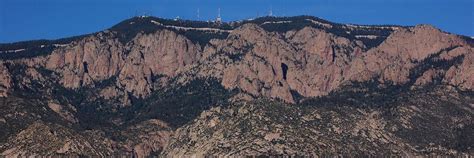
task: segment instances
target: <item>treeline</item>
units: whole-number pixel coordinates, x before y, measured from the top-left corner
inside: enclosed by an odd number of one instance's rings
[[[385,40],[393,31],[392,29],[381,27],[401,27],[394,25],[362,25],[365,27],[361,27],[354,29],[348,29],[347,25],[336,23],[331,22],[326,20],[311,16],[280,17],[269,17],[261,17],[253,20],[243,21],[240,25],[248,23],[253,23],[259,25],[267,31],[274,32],[286,32],[292,30],[299,30],[305,27],[312,27],[320,29],[325,30],[335,35],[347,38],[351,40],[361,40],[369,49],[377,46]],[[378,37],[373,39],[365,38],[356,38],[355,35],[374,35]],[[311,20],[316,21],[325,24],[332,25],[329,28],[312,22]],[[277,22],[280,21],[292,21],[288,23],[265,23],[268,22]]]
[[[54,49],[55,48],[54,44],[67,44],[78,39],[79,39],[92,34],[87,34],[85,35],[75,36],[67,38],[58,39],[56,40],[38,40],[26,41],[11,43],[6,43],[0,44],[0,60],[12,60],[22,58],[30,58],[39,56],[43,55],[47,55],[51,53]],[[20,50],[22,51],[14,52],[6,52],[9,51],[13,51],[16,50]]]
[[[368,28],[362,27],[354,29],[348,29],[346,25],[335,23],[311,16],[279,17],[272,17],[268,16],[250,20],[239,21],[228,23],[218,23],[211,21],[197,21],[176,19],[166,19],[154,17],[136,17],[125,20],[110,28],[109,30],[118,32],[119,41],[125,44],[129,42],[139,33],[153,33],[161,29],[167,29],[152,22],[152,20],[160,23],[164,25],[197,28],[213,28],[225,30],[231,30],[248,23],[253,23],[259,25],[264,29],[271,32],[286,32],[292,30],[298,30],[308,26],[325,30],[333,34],[353,40],[361,40],[368,48],[376,47],[386,39],[394,30],[379,27],[389,27],[392,25],[378,25],[378,27],[370,28],[370,24]],[[5,60],[34,57],[51,53],[54,48],[54,44],[65,44],[92,34],[54,40],[39,40],[11,43],[0,44],[0,50],[4,53],[0,53],[0,60]],[[217,38],[222,39],[227,37],[229,33],[192,30],[183,30],[169,29],[183,35],[195,43],[199,43],[203,46],[213,39]],[[375,39],[363,38],[355,38],[355,35],[374,35],[379,36]],[[332,25],[328,28],[314,23],[309,20],[317,21],[321,23]],[[288,23],[265,23],[268,22],[277,22],[279,21],[292,21]],[[10,50],[19,50],[24,49],[24,51],[14,52],[4,52]],[[473,40],[469,38],[470,42]]]
[[[119,33],[119,40],[124,44],[130,42],[138,33],[142,33],[146,34],[153,33],[159,30],[164,29],[168,29],[162,26],[156,24],[152,22],[152,20],[160,23],[164,25],[175,26],[187,27],[200,28],[216,28],[220,29],[229,30],[233,28],[227,23],[219,24],[212,22],[193,21],[187,20],[177,20],[165,19],[154,17],[135,17],[124,21],[110,28],[111,31],[115,31]],[[209,42],[212,38],[223,38],[227,37],[228,33],[219,33],[202,31],[194,30],[182,31],[184,30],[169,29],[176,32],[187,37],[189,39],[196,43],[204,44]]]
[[[33,46],[35,45],[30,45],[27,47],[20,48],[25,50],[17,52],[4,52],[0,53],[0,60],[11,60],[25,58],[30,58],[39,56],[46,55],[50,54],[54,49],[54,45],[48,44],[50,45],[46,45],[43,47],[40,46],[42,45]]]

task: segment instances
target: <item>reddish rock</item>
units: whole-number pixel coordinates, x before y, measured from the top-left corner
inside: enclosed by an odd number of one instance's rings
[[[12,85],[12,81],[11,76],[7,68],[2,61],[1,63],[0,61],[0,97],[6,97],[8,92]]]
[[[410,81],[409,75],[412,69],[423,62],[427,57],[434,56],[440,60],[450,60],[463,55],[462,64],[452,66],[447,71],[434,68],[443,78],[443,82],[467,89],[473,88],[472,57],[473,48],[458,36],[443,32],[429,25],[419,25],[415,27],[399,28],[378,46],[368,50],[362,41],[341,37],[321,29],[308,27],[283,33],[269,32],[255,24],[246,24],[232,31],[226,39],[214,39],[202,48],[184,36],[166,29],[147,34],[140,33],[126,45],[120,43],[115,32],[104,32],[86,37],[54,50],[51,55],[29,59],[21,59],[17,61],[30,67],[39,67],[43,66],[60,74],[62,84],[68,88],[78,88],[84,86],[91,86],[112,77],[117,77],[116,88],[103,91],[102,97],[118,97],[130,92],[137,97],[146,97],[153,91],[155,86],[166,84],[169,79],[176,77],[179,83],[185,83],[196,78],[218,78],[224,87],[230,89],[239,89],[247,95],[275,98],[291,103],[295,102],[292,91],[306,97],[323,96],[345,84],[354,81],[364,82],[375,78],[383,83],[404,84]],[[424,73],[416,83],[419,87],[431,81],[433,72],[419,72]],[[9,80],[8,71],[3,71],[3,83],[8,90]],[[157,76],[165,76],[157,81],[153,79]]]

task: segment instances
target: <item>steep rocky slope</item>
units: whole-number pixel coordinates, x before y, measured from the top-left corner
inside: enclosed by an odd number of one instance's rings
[[[404,26],[368,26],[339,24],[308,16],[293,17],[267,17],[221,24],[195,21],[176,21],[151,17],[137,17],[126,20],[106,30],[93,34],[51,41],[32,41],[0,45],[0,93],[2,104],[0,123],[0,153],[7,156],[20,155],[94,155],[98,156],[119,155],[143,156],[164,154],[173,155],[278,155],[343,154],[358,153],[362,155],[392,154],[409,156],[430,154],[449,155],[473,155],[471,137],[474,78],[474,40],[463,36],[447,33],[428,25]],[[51,141],[50,145],[37,146],[40,141]],[[242,127],[238,120],[252,122]],[[239,109],[256,113],[235,113]],[[437,119],[450,121],[430,122]],[[352,149],[343,153],[342,148]],[[433,142],[425,142],[433,138]]]
[[[288,155],[311,156],[321,155],[366,156],[370,155],[381,156],[396,155],[409,157],[423,155],[466,156],[472,153],[472,124],[473,114],[472,108],[467,108],[473,104],[472,92],[459,94],[457,90],[441,87],[431,87],[421,90],[401,92],[389,97],[390,89],[378,89],[377,92],[386,91],[378,94],[370,94],[352,101],[354,93],[360,93],[347,88],[323,98],[309,100],[299,105],[292,106],[264,99],[250,102],[237,103],[227,108],[216,107],[204,112],[193,122],[178,129],[163,153],[166,155],[179,157],[186,156],[204,156],[217,155],[221,156],[270,155]]]

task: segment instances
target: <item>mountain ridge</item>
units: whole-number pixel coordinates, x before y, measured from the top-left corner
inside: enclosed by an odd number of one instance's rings
[[[351,147],[353,152],[363,155],[376,155],[377,152],[396,155],[449,155],[453,156],[472,155],[474,149],[468,144],[474,139],[465,133],[472,132],[472,93],[474,86],[474,50],[472,42],[458,35],[450,34],[428,25],[419,25],[411,27],[383,26],[376,28],[331,23],[306,16],[288,18],[267,17],[249,22],[223,24],[169,20],[150,17],[136,17],[122,22],[109,29],[93,34],[58,40],[64,42],[41,41],[37,43],[4,44],[0,45],[0,52],[12,48],[19,50],[0,54],[0,102],[2,107],[0,123],[0,153],[5,156],[49,155],[90,156],[134,155],[139,157],[154,156],[218,155],[227,153],[231,155],[292,155],[351,154],[338,152],[337,147]],[[219,123],[230,125],[228,130],[239,131],[245,139],[242,144],[234,144],[235,135],[224,132],[227,128]],[[54,143],[43,148],[35,148],[36,135],[43,135],[46,140]],[[290,144],[299,142],[323,151],[317,154]],[[359,146],[347,143],[356,140],[364,141],[363,150],[355,150]],[[286,129],[310,135],[304,137],[287,134]],[[358,131],[346,133],[343,125],[357,127]],[[260,109],[258,114],[252,115],[246,112],[255,108]],[[305,139],[312,136],[311,131],[321,139]],[[338,141],[322,140],[324,136],[331,137]],[[230,152],[232,145],[243,149]],[[246,121],[241,122],[229,116],[235,116]],[[386,141],[393,143],[397,146],[392,148]],[[325,145],[318,145],[318,141],[324,141]],[[240,108],[241,115],[234,112]],[[279,129],[273,131],[261,128]],[[418,127],[426,130],[419,132]],[[188,28],[195,25],[200,28]]]
[[[237,23],[251,22],[260,23],[271,21],[274,21],[280,19],[284,19],[301,18],[301,17],[305,18],[309,18],[315,20],[321,21],[327,23],[340,25],[344,25],[345,24],[332,22],[314,16],[306,15],[302,15],[300,16],[279,17],[273,16],[260,17],[253,19],[239,20],[227,22],[223,22],[224,24]],[[176,26],[180,26],[178,21],[186,23],[197,23],[210,25],[214,27],[218,28],[216,22],[207,20],[207,21],[192,20],[182,19],[177,20],[158,17],[150,16],[137,16],[122,21],[110,27],[109,29],[111,28],[122,23],[125,24],[134,20],[139,19],[148,18],[152,20],[164,21],[168,21],[168,23],[179,24]],[[54,39],[43,39],[31,40],[31,42],[38,41],[49,41],[62,40],[70,38],[80,37],[81,36],[95,34],[99,32],[95,32],[93,33],[87,34],[68,37],[64,38]],[[414,26],[409,26],[393,25],[389,24],[377,25],[370,25],[352,24],[348,24],[346,25],[367,26],[378,26],[382,27],[385,26],[406,27],[412,27]],[[30,42],[30,39],[25,41],[10,42],[0,43],[0,45],[4,45],[25,42]]]

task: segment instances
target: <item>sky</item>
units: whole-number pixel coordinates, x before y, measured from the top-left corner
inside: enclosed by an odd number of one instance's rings
[[[310,15],[322,18],[333,22],[359,24],[387,24],[404,25],[429,24],[448,32],[469,36],[474,36],[474,0],[0,0],[0,43],[6,43],[29,40],[44,39],[55,39],[96,32],[106,29],[126,19],[139,15],[149,15],[167,18],[174,18],[178,16],[183,19],[198,20],[214,20],[220,7],[223,21],[233,21],[267,15],[271,9],[274,16],[285,16]]]

